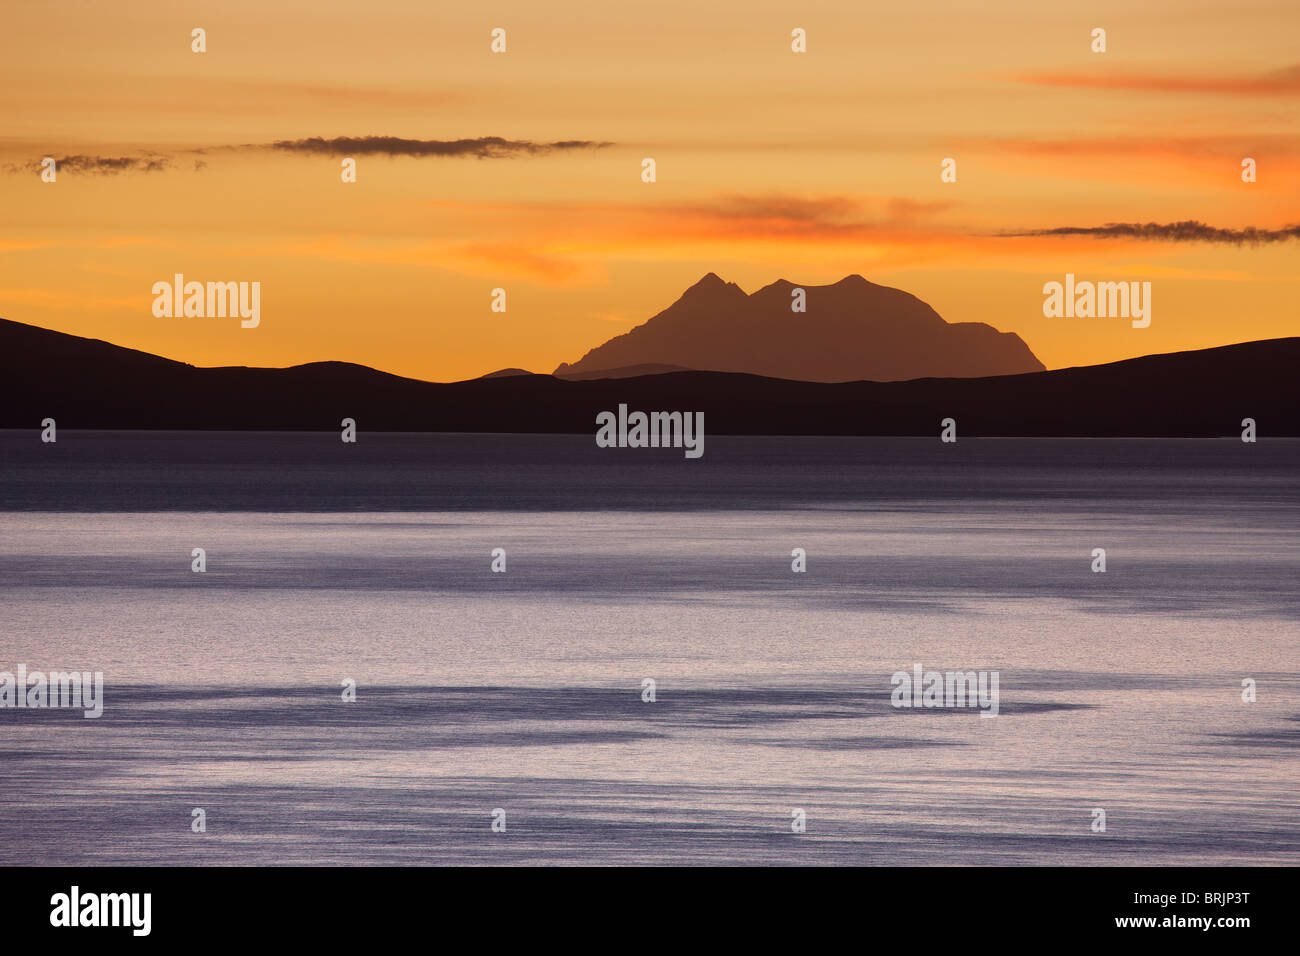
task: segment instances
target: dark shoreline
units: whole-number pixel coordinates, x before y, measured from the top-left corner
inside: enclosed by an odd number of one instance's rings
[[[339,431],[343,418],[355,419],[359,432],[419,432],[595,435],[597,414],[625,404],[632,410],[704,412],[707,435],[939,436],[942,419],[955,418],[957,437],[1239,437],[1243,418],[1254,418],[1260,436],[1300,436],[1300,336],[1132,359],[1104,365],[987,378],[835,383],[800,382],[735,373],[685,371],[627,378],[569,381],[546,375],[525,375],[443,383],[420,382],[345,363],[318,363],[284,369],[200,368],[105,343],[0,320],[0,428],[40,429],[43,419],[54,418],[59,428],[290,431]]]

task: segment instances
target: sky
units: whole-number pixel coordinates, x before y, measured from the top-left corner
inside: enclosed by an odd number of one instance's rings
[[[1293,0],[1102,2],[709,2],[485,4],[132,0],[119,4],[55,1],[0,6],[0,317],[112,342],[200,365],[284,366],[319,360],[353,361],[407,376],[449,382],[512,366],[547,372],[658,313],[708,271],[751,291],[778,279],[818,286],[854,274],[916,294],[950,322],[979,321],[1019,334],[1049,369],[1300,333],[1296,226],[1300,217],[1300,9]],[[213,317],[156,318],[151,287],[181,272],[187,280],[261,282],[260,325]],[[1080,280],[1151,282],[1151,320],[1045,317],[1043,285],[1069,274]],[[1189,222],[1212,227],[1136,236],[1106,224]],[[60,159],[56,182],[41,181],[40,160]],[[341,161],[356,159],[356,183],[342,182]],[[192,52],[192,29],[206,30],[206,53]],[[956,160],[956,182],[940,181],[943,159]],[[1244,157],[1256,160],[1257,182],[1242,182]],[[806,53],[791,51],[793,29],[806,31]],[[505,30],[505,53],[491,51],[493,29]],[[642,159],[655,159],[655,182],[642,181]],[[1095,27],[1106,30],[1106,52],[1093,52]],[[496,288],[506,289],[505,312],[491,310]]]

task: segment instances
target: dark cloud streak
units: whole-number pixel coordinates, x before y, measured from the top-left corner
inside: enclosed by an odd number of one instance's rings
[[[141,156],[109,157],[77,154],[55,159],[57,174],[72,172],[100,175],[114,175],[126,172],[159,172],[171,167],[172,163],[167,157],[157,154],[149,153]],[[31,162],[21,166],[9,166],[10,172],[41,172],[43,159]]]
[[[447,157],[506,158],[522,155],[536,155],[559,151],[603,148],[611,143],[582,140],[567,140],[547,143],[511,140],[496,136],[453,140],[419,140],[388,136],[317,138],[295,140],[280,140],[261,148],[292,152],[336,155],[343,156],[376,155],[414,157]]]
[[[613,145],[610,141],[568,140],[549,142],[513,140],[495,136],[450,140],[422,140],[388,136],[332,137],[317,137],[268,143],[194,148],[181,151],[180,155],[203,156],[218,152],[274,151],[303,154],[351,156],[428,157],[472,157],[482,159],[497,159],[604,148]],[[56,159],[58,172],[114,175],[129,172],[159,172],[176,167],[173,160],[162,154],[147,152],[141,155],[116,157],[76,154]],[[32,162],[2,167],[9,173],[41,172],[41,159]],[[198,171],[206,167],[206,160],[196,159],[193,170]]]
[[[1097,227],[1062,227],[1015,232],[1001,233],[1000,237],[1025,237],[1088,236],[1098,238],[1126,238],[1150,241],[1181,242],[1201,242],[1256,245],[1283,242],[1300,237],[1300,225],[1289,225],[1279,229],[1263,229],[1252,227],[1237,229],[1216,228],[1194,219],[1166,224],[1154,223],[1110,223]]]

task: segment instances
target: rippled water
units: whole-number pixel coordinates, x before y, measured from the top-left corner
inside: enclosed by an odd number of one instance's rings
[[[0,669],[104,671],[105,712],[97,721],[69,711],[0,709],[0,863],[667,862],[951,864],[1028,863],[1300,863],[1300,546],[1300,442],[964,441],[711,437],[703,460],[590,448],[590,438],[535,436],[367,436],[351,449],[328,436],[61,432],[57,447],[10,431],[0,441]],[[998,671],[1001,713],[892,708],[890,675],[920,662],[928,669]],[[808,573],[790,573],[794,547],[807,549]],[[207,573],[190,572],[192,548],[207,549]],[[507,573],[488,570],[495,547],[507,549]],[[206,809],[207,833],[190,832],[192,808]],[[1094,547],[1107,549],[1107,573],[1090,572]],[[1258,701],[1242,703],[1242,679],[1257,681]],[[790,832],[793,809],[806,811],[807,833]],[[1092,833],[1093,808],[1106,809],[1107,832]],[[341,701],[343,679],[357,681],[356,703]],[[642,702],[642,679],[656,680],[656,701]],[[490,829],[495,808],[506,810],[506,833]]]

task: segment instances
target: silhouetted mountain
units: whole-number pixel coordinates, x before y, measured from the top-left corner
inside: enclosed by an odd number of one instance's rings
[[[828,286],[799,286],[781,279],[749,295],[711,272],[690,288],[672,305],[643,324],[590,351],[574,364],[561,364],[554,374],[570,378],[577,373],[651,363],[819,382],[870,381],[884,382],[926,377],[978,377],[1040,371],[1045,368],[1016,334],[1000,332],[987,324],[975,322],[948,323],[924,302],[901,290],[878,285],[854,274]],[[806,312],[792,312],[794,289],[804,288]]]
[[[536,374],[526,370],[515,368],[504,368],[478,377],[482,379],[500,378]]]
[[[52,416],[61,429],[110,428],[337,430],[342,417],[352,417],[362,430],[401,431],[594,433],[596,414],[626,404],[634,411],[703,411],[708,434],[937,435],[941,418],[957,418],[959,436],[1215,436],[1239,434],[1242,418],[1256,418],[1261,436],[1300,435],[1300,391],[1294,378],[1300,363],[1300,338],[1285,338],[1133,359],[1099,366],[975,379],[926,379],[902,382],[810,383],[723,372],[685,371],[631,378],[566,381],[552,376],[527,374],[443,384],[404,378],[350,363],[320,362],[283,369],[197,367],[101,342],[0,319],[0,426],[38,430],[42,419]]]
[[[571,381],[604,378],[624,378],[693,370],[683,366],[649,363],[625,367],[596,369],[588,371],[576,371],[571,367],[563,365],[554,374],[558,377]]]

